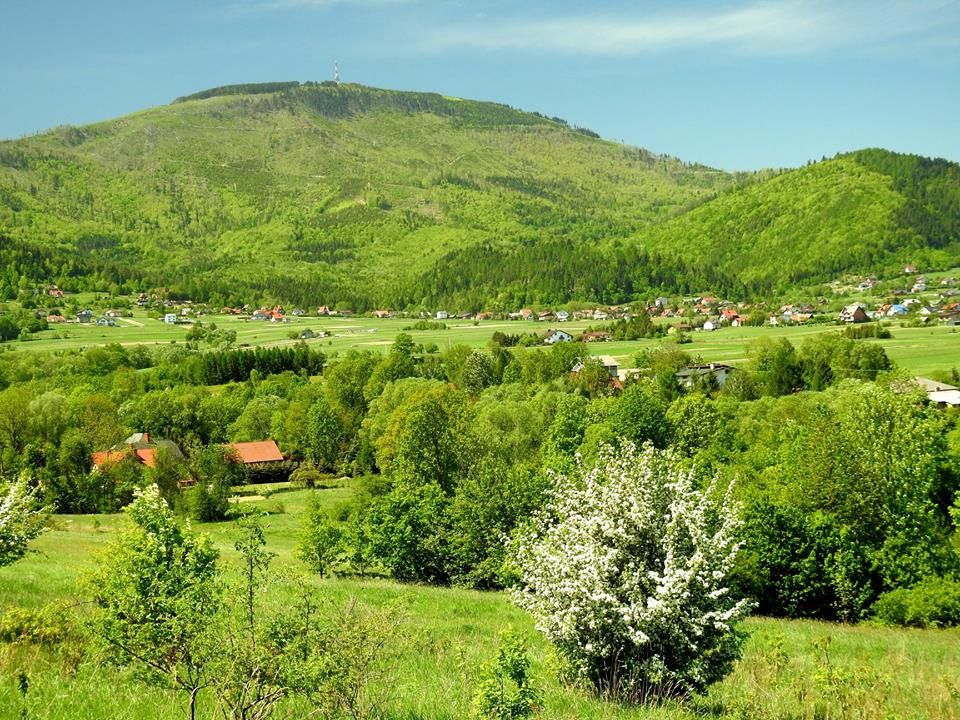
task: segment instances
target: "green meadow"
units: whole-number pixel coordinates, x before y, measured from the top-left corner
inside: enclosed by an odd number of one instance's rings
[[[435,343],[441,353],[457,343],[478,347],[486,346],[496,330],[507,334],[544,333],[555,326],[573,334],[603,323],[581,321],[556,324],[527,321],[479,321],[445,320],[446,330],[404,330],[417,321],[410,318],[377,319],[368,317],[290,317],[286,323],[255,321],[233,316],[211,315],[199,319],[206,323],[216,323],[217,327],[236,331],[238,346],[275,346],[297,343],[288,336],[306,329],[329,332],[329,337],[307,340],[308,344],[332,356],[354,349],[385,352],[399,332],[408,332],[417,343]],[[118,319],[116,328],[68,323],[33,335],[30,340],[9,343],[6,347],[19,351],[44,351],[73,350],[114,343],[123,345],[184,343],[190,325],[169,325],[137,309],[132,317]],[[891,359],[899,366],[920,375],[949,370],[960,363],[960,333],[957,326],[904,327],[894,322],[889,328],[892,334],[890,339],[872,341],[883,345]],[[690,334],[692,342],[681,347],[686,351],[701,357],[704,362],[742,363],[747,360],[749,344],[758,337],[787,338],[796,346],[811,335],[839,331],[839,326],[828,324],[797,326],[725,328],[711,332],[697,331]],[[660,339],[597,343],[590,346],[592,353],[614,356],[624,367],[633,367],[635,353],[664,342]]]
[[[735,671],[704,697],[660,707],[635,708],[608,703],[556,680],[554,656],[527,616],[511,604],[506,594],[402,584],[379,578],[312,578],[308,581],[329,606],[340,606],[354,599],[365,606],[400,608],[402,623],[391,648],[394,657],[381,680],[383,687],[383,718],[444,720],[468,717],[481,666],[495,655],[498,633],[509,626],[526,638],[537,686],[543,690],[540,718],[665,718],[672,720],[703,718],[856,718],[860,719],[927,718],[937,720],[960,718],[960,630],[903,630],[863,624],[856,626],[754,617],[744,624],[749,638]],[[0,643],[0,718],[59,718],[165,720],[184,717],[184,696],[137,681],[134,667],[116,668],[70,650],[22,643]],[[97,556],[129,521],[122,515],[89,516],[56,516],[52,529],[34,543],[34,551],[14,565],[0,569],[0,613],[17,606],[34,607],[62,601],[81,618],[85,612],[86,593],[81,582]],[[306,570],[293,554],[308,495],[315,493],[332,507],[351,496],[350,480],[325,490],[296,490],[274,487],[270,497],[249,496],[240,504],[269,513],[265,521],[269,550],[275,553],[276,580],[263,591],[262,601],[279,606],[292,602],[292,575]],[[194,524],[194,529],[212,536],[230,573],[239,558],[232,546],[236,526],[226,523]],[[289,703],[276,717],[308,717],[310,708]],[[201,696],[199,718],[212,717],[212,704]],[[29,689],[24,703],[17,682],[22,673],[29,679]]]

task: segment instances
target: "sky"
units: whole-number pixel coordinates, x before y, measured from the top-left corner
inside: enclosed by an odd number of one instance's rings
[[[960,161],[960,0],[595,0],[163,0],[0,0],[3,51],[0,63],[0,138],[15,138],[63,124],[79,125],[132,113],[207,88],[233,83],[332,79],[335,61],[345,82],[495,101],[565,119],[610,139],[727,170],[791,167],[856,148],[879,147]]]

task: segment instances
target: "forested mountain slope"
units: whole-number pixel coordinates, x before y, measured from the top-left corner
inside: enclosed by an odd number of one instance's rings
[[[80,128],[66,127],[0,145],[0,294],[9,294],[21,275],[73,289],[140,290],[155,287],[217,303],[280,301],[353,307],[438,305],[473,308],[580,300],[620,303],[652,291],[716,290],[736,294],[766,293],[797,282],[825,280],[834,272],[881,269],[904,259],[941,262],[957,248],[957,165],[869,150],[782,174],[733,175],[602,140],[565,122],[491,103],[351,85],[272,83],[216,88],[122,118]]]
[[[39,263],[66,287],[83,283],[77,276],[99,275],[110,282],[137,281],[176,288],[196,296],[221,295],[226,302],[261,292],[302,303],[397,304],[414,289],[412,280],[447,254],[481,242],[534,243],[560,237],[569,245],[605,242],[672,215],[732,181],[726,174],[600,140],[559,122],[497,104],[359,87],[309,85],[263,94],[229,94],[184,101],[84,128],[63,128],[30,138],[0,144],[0,230],[17,245],[18,258]]]

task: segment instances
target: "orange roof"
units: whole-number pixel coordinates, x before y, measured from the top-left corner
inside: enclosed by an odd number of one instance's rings
[[[154,448],[147,448],[143,449],[136,449],[135,452],[139,460],[148,467],[153,468],[156,466],[155,453],[156,452]]]
[[[101,467],[105,465],[111,465],[123,459],[128,454],[124,451],[107,451],[95,452],[91,454],[91,459],[93,467]]]
[[[267,441],[244,442],[233,443],[228,446],[234,450],[241,461],[245,464],[251,464],[269,462],[276,462],[283,461],[284,457],[276,444],[273,440],[265,440]]]

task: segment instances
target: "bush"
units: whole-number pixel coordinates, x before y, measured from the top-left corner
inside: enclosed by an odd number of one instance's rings
[[[524,643],[508,630],[502,633],[496,659],[483,667],[482,676],[473,700],[473,716],[479,720],[511,720],[533,716],[536,710],[540,694],[530,683],[529,670],[530,663]]]
[[[960,624],[960,582],[943,578],[928,578],[908,588],[901,588],[882,594],[872,606],[872,615],[882,622],[896,625],[918,627],[937,627],[954,626]]]
[[[601,694],[622,700],[638,702],[699,693],[728,673],[739,656],[743,637],[733,625],[749,611],[748,602],[731,597],[727,581],[740,547],[734,537],[740,527],[730,493],[719,502],[713,501],[714,487],[697,492],[692,473],[681,469],[683,460],[676,454],[647,447],[639,453],[629,442],[618,450],[604,448],[596,468],[578,467],[571,477],[560,477],[547,507],[533,518],[529,530],[518,538],[514,557],[522,584],[512,593],[517,604],[533,613],[538,627],[554,643],[574,674]]]
[[[11,607],[0,618],[0,641],[8,643],[16,642],[52,646],[59,645],[75,635],[77,624],[76,619],[65,603],[56,603],[39,608],[25,608]]]

